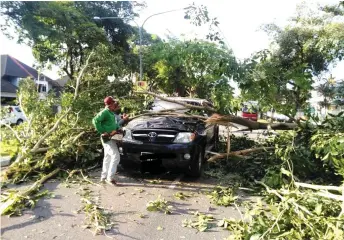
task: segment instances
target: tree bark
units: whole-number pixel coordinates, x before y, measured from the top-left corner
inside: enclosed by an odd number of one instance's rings
[[[147,94],[153,96],[162,100],[174,103],[179,104],[189,109],[202,110],[208,111],[213,113],[217,110],[208,106],[196,106],[189,104],[184,103],[176,100],[172,100],[161,96],[158,94],[152,92],[146,91],[136,91],[133,93],[140,94]]]
[[[224,115],[214,114],[204,122],[215,124],[227,126],[227,123],[230,122],[244,126],[245,126],[252,130],[257,129],[264,129],[283,130],[291,130],[296,128],[298,124],[294,123],[271,123],[273,124],[268,123],[264,123],[252,121],[251,120],[236,116],[232,115]]]
[[[214,156],[208,159],[208,162],[213,162],[217,160],[232,156],[242,156],[257,152],[268,151],[266,150],[271,150],[276,149],[273,147],[258,147],[260,148],[255,148],[242,150],[228,153],[221,153]]]

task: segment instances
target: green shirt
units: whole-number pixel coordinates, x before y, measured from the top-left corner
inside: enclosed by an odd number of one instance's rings
[[[113,112],[111,112],[107,107],[100,112],[93,118],[92,122],[98,132],[101,134],[107,132],[105,133],[110,133],[113,131],[118,129],[120,127],[119,126]]]

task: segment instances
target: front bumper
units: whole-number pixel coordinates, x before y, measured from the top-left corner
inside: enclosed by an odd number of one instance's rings
[[[159,144],[149,143],[140,143],[136,144],[132,142],[123,141],[121,144],[122,152],[121,160],[126,161],[132,161],[138,163],[146,162],[154,160],[161,160],[164,167],[169,168],[185,168],[189,166],[197,150],[198,146],[195,142],[185,144],[169,143],[164,144],[160,143]],[[188,154],[191,158],[186,158]]]

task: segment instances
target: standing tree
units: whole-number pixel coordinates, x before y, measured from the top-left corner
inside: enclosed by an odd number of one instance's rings
[[[326,115],[327,111],[331,105],[336,95],[336,90],[335,86],[331,82],[327,80],[326,82],[319,85],[316,89],[323,97],[325,99],[319,103],[321,107],[325,108],[325,113]]]
[[[297,16],[293,18],[289,26],[283,29],[274,24],[266,25],[264,29],[273,39],[272,46],[269,51],[262,51],[256,54],[250,59],[246,60],[242,65],[241,77],[239,81],[239,85],[244,95],[251,98],[259,100],[264,105],[275,108],[277,110],[293,116],[298,110],[306,108],[306,102],[310,96],[310,92],[313,88],[314,78],[323,72],[328,70],[329,65],[341,59],[344,47],[343,41],[344,23],[342,20],[338,21],[333,15],[321,14],[317,15],[314,13],[308,15],[303,12],[299,12]]]
[[[172,39],[169,41],[151,46],[151,48],[147,49],[145,65],[152,69],[147,72],[146,76],[149,80],[150,84],[163,91],[169,94],[176,93],[180,96],[196,96],[202,98],[212,98],[212,89],[226,85],[229,93],[231,89],[228,82],[234,74],[236,70],[236,61],[232,51],[210,42],[202,41],[181,41]]]
[[[86,2],[49,2],[9,1],[1,4],[1,13],[5,18],[6,22],[2,27],[9,36],[12,33],[8,30],[13,26],[15,27],[19,42],[26,42],[33,50],[35,58],[42,64],[52,63],[60,67],[71,80],[75,78],[85,63],[87,55],[100,44],[110,44],[113,46],[112,50],[118,53],[123,53],[129,50],[129,46],[127,40],[133,33],[134,29],[123,21],[123,19],[130,19],[137,15],[133,11],[133,2],[92,1]],[[102,16],[121,17],[118,19],[105,20],[95,22],[92,18],[96,16]]]

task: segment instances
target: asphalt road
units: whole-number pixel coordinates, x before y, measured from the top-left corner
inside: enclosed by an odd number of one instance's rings
[[[30,239],[106,239],[110,238],[124,240],[143,239],[156,240],[193,239],[223,239],[229,236],[229,232],[216,226],[205,232],[199,232],[195,229],[182,227],[182,220],[195,218],[192,212],[197,211],[208,214],[212,214],[216,219],[215,223],[225,217],[239,219],[240,215],[237,209],[233,207],[222,207],[213,205],[204,193],[219,184],[219,180],[205,177],[198,179],[187,178],[183,174],[162,172],[156,175],[147,174],[143,175],[134,171],[130,172],[120,169],[117,178],[121,184],[117,187],[104,184],[100,186],[88,185],[93,191],[94,195],[99,197],[99,204],[113,214],[114,228],[107,232],[107,236],[101,235],[93,236],[89,230],[82,228],[85,218],[84,212],[76,213],[81,207],[81,197],[76,193],[80,187],[84,187],[86,185],[72,184],[68,187],[59,181],[50,181],[44,184],[44,188],[51,190],[55,196],[51,198],[41,199],[33,210],[25,210],[22,216],[9,218],[5,216],[1,216],[1,239],[15,240]],[[167,200],[173,207],[172,214],[168,215],[158,212],[150,212],[146,210],[146,204],[151,200],[156,200],[159,195]],[[180,191],[193,196],[187,200],[178,200],[172,195]],[[92,181],[99,182],[100,171],[94,171]],[[250,199],[249,196],[239,194],[242,200]],[[151,183],[155,179],[160,179],[157,184]],[[157,230],[159,226],[163,230]]]

